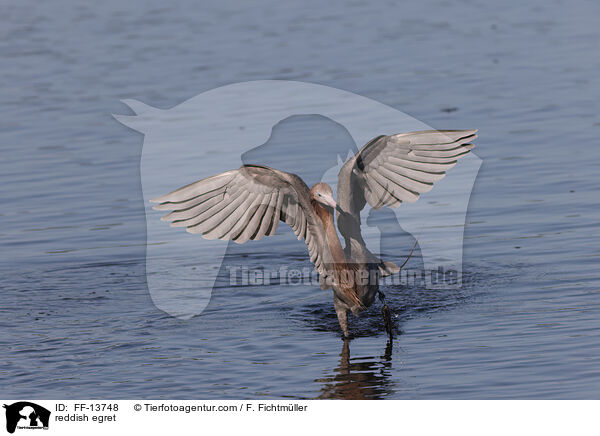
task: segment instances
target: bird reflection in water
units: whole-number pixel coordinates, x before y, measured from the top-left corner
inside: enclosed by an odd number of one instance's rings
[[[344,339],[341,353],[339,366],[334,369],[331,376],[315,380],[315,382],[322,384],[321,393],[317,398],[322,399],[382,399],[389,395],[393,392],[391,377],[392,355],[393,342],[388,340],[383,355],[378,357],[370,356],[350,358],[350,340]]]

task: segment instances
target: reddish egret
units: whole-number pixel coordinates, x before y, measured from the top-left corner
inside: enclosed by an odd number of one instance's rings
[[[332,289],[334,306],[344,336],[348,336],[347,311],[357,315],[372,304],[378,292],[383,305],[386,328],[391,337],[391,323],[388,309],[377,283],[378,278],[398,272],[401,267],[392,262],[384,262],[368,250],[360,232],[360,212],[367,202],[374,210],[384,206],[396,207],[403,202],[415,202],[421,193],[428,192],[460,158],[474,147],[470,142],[476,138],[476,130],[446,130],[442,131],[420,131],[374,138],[344,164],[338,175],[337,203],[333,197],[331,187],[325,183],[317,183],[310,189],[297,175],[258,165],[247,165],[190,184],[153,200],[157,204],[154,209],[173,211],[161,218],[175,227],[186,227],[188,232],[201,234],[204,238],[230,240],[241,243],[274,234],[280,221],[287,223],[299,239],[303,239],[307,245],[310,259],[318,273],[322,289]],[[345,250],[341,245],[334,222],[334,212],[337,217],[337,226],[345,241]]]

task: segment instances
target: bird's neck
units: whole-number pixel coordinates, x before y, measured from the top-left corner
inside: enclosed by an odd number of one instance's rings
[[[324,226],[326,241],[332,257],[334,276],[338,287],[341,292],[343,300],[353,310],[362,310],[364,306],[357,292],[358,281],[357,272],[357,265],[349,262],[343,250],[335,227],[332,213],[320,204],[315,202],[313,208]]]
[[[332,213],[327,209],[317,202],[313,202],[312,205],[315,212],[321,221],[324,227],[327,244],[330,249],[333,262],[339,265],[346,265],[348,261],[342,247],[336,230]]]

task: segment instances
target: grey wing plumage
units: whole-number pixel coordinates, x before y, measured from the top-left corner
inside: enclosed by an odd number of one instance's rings
[[[353,212],[359,212],[364,206],[364,201],[368,202],[373,208],[378,209],[384,205],[395,207],[404,202],[416,202],[422,193],[429,192],[435,183],[445,176],[446,172],[457,164],[458,159],[468,153],[475,146],[469,142],[476,138],[476,130],[444,130],[442,131],[422,131],[378,137],[366,144],[346,165],[351,166],[353,182],[363,195],[364,199],[361,204],[360,198],[355,203]]]
[[[202,235],[206,239],[232,240],[240,244],[250,240],[258,240],[265,236],[274,235],[280,221],[287,223],[293,230],[298,239],[303,239],[308,247],[310,258],[316,269],[322,276],[327,276],[326,265],[331,264],[329,251],[325,243],[324,231],[310,204],[308,187],[298,176],[263,166],[245,165],[238,169],[226,172],[198,181],[152,200],[158,204],[153,209],[172,211],[160,219],[170,222],[172,227],[185,227],[188,232]]]
[[[397,207],[403,202],[416,202],[421,194],[430,191],[435,183],[444,177],[447,171],[457,164],[458,160],[475,147],[470,142],[475,139],[477,130],[430,130],[412,132],[388,136],[382,135],[371,140],[352,158],[345,163],[338,175],[338,204],[348,217],[338,217],[338,226],[341,233],[352,236],[361,241],[360,233],[360,212],[367,203],[376,210],[384,206]],[[390,262],[388,267],[382,266],[382,272],[387,275],[395,270]],[[365,252],[375,258],[365,247]]]

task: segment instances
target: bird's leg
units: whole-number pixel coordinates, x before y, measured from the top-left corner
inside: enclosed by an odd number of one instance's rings
[[[334,296],[334,308],[336,312],[341,329],[345,338],[348,338],[348,329],[347,312],[347,308],[345,304],[341,300]]]
[[[382,314],[384,318],[384,323],[386,331],[388,334],[391,341],[393,338],[392,324],[391,315],[391,311],[385,301],[385,294],[379,290],[378,295],[379,299],[383,305],[382,310]]]

